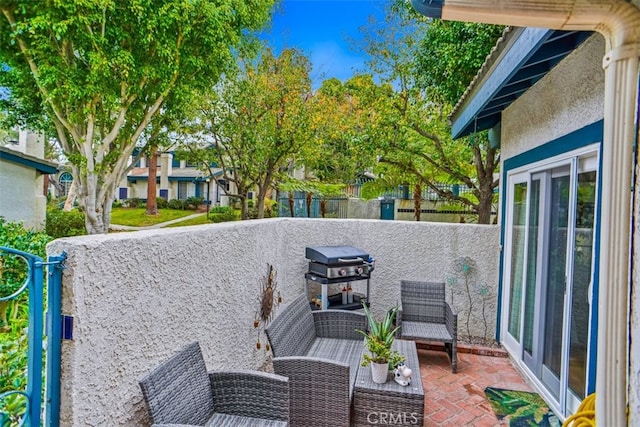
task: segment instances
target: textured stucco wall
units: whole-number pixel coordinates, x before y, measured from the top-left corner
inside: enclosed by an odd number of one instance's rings
[[[42,195],[43,184],[43,180],[42,176],[37,177],[36,172],[33,168],[23,166],[12,162],[4,161],[0,161],[0,183],[3,183],[0,193],[0,216],[4,217],[7,221],[23,222],[26,228],[42,229],[46,218],[46,197]]]
[[[472,258],[478,266],[477,280],[495,287],[498,279],[499,227],[488,226],[370,220],[317,220],[280,218],[275,219],[59,239],[49,245],[48,254],[67,253],[68,257],[63,275],[63,313],[74,316],[74,340],[63,342],[61,425],[145,425],[148,421],[137,381],[182,345],[195,340],[200,341],[209,369],[229,367],[258,368],[266,359],[264,348],[256,349],[257,332],[253,327],[261,278],[266,274],[267,263],[273,264],[278,273],[278,288],[286,303],[303,292],[306,261],[303,248],[312,245],[349,245],[364,249],[377,259],[371,282],[371,300],[374,313],[380,315],[399,301],[399,279],[447,280],[451,275],[455,259],[464,256]],[[495,312],[493,308],[489,327],[495,328]]]
[[[501,157],[502,161],[579,129],[603,118],[604,98],[604,72],[602,68],[602,61],[604,54],[604,38],[596,33],[571,54],[502,113]]]

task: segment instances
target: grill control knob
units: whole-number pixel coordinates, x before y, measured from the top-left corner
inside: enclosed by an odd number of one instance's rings
[[[361,267],[357,267],[356,270],[355,270],[358,275],[361,275],[363,272],[363,268]]]
[[[342,276],[346,276],[347,272],[347,270],[343,268],[339,270],[339,275]]]

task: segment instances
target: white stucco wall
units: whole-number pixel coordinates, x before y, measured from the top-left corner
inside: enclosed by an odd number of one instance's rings
[[[523,152],[546,143],[602,119],[604,106],[604,72],[602,68],[602,61],[604,54],[604,39],[600,34],[595,34],[581,45],[502,113],[501,138],[501,160],[503,161]]]
[[[46,217],[46,197],[42,195],[43,189],[43,177],[38,175],[35,169],[12,162],[8,161],[0,160],[0,183],[2,183],[2,188],[0,192],[0,215],[10,222],[23,222],[25,228],[31,228],[39,230],[44,228]]]
[[[304,247],[314,245],[350,245],[365,250],[376,258],[376,268],[371,277],[371,301],[374,314],[380,315],[399,301],[399,279],[446,280],[451,276],[454,261],[463,255],[472,258],[478,267],[476,279],[495,288],[498,278],[499,227],[489,226],[371,220],[319,220],[280,218],[272,219],[60,239],[51,243],[47,249],[50,255],[66,252],[68,257],[63,275],[63,313],[74,317],[74,339],[63,343],[61,426],[105,425],[145,425],[147,421],[138,380],[183,345],[194,340],[200,341],[209,369],[230,367],[259,368],[267,358],[264,348],[256,349],[258,334],[253,325],[261,283],[270,262],[278,272],[277,283],[285,304],[303,291],[306,266]],[[495,329],[495,309],[493,305],[490,327]]]

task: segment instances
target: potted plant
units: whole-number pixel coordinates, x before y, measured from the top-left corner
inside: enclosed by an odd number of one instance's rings
[[[404,361],[404,357],[391,348],[395,335],[399,328],[394,326],[394,321],[398,306],[386,313],[385,318],[381,321],[376,321],[373,317],[367,305],[363,302],[363,308],[369,324],[369,332],[358,330],[365,338],[365,344],[370,353],[364,353],[362,366],[367,366],[371,364],[372,379],[376,383],[382,383],[386,382],[389,371],[394,368],[400,363]]]

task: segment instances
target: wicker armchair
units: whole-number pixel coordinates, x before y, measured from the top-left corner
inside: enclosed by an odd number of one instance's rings
[[[397,314],[396,321],[401,328],[399,334],[402,339],[434,341],[443,342],[450,358],[453,373],[457,372],[457,315],[446,301],[445,296],[445,283],[439,283],[401,280],[401,307]]]
[[[269,373],[253,371],[224,371],[207,373],[206,367],[198,341],[186,346],[140,381],[141,389],[155,427],[176,425],[187,426],[238,426],[280,427],[289,425],[289,384],[287,378]]]

